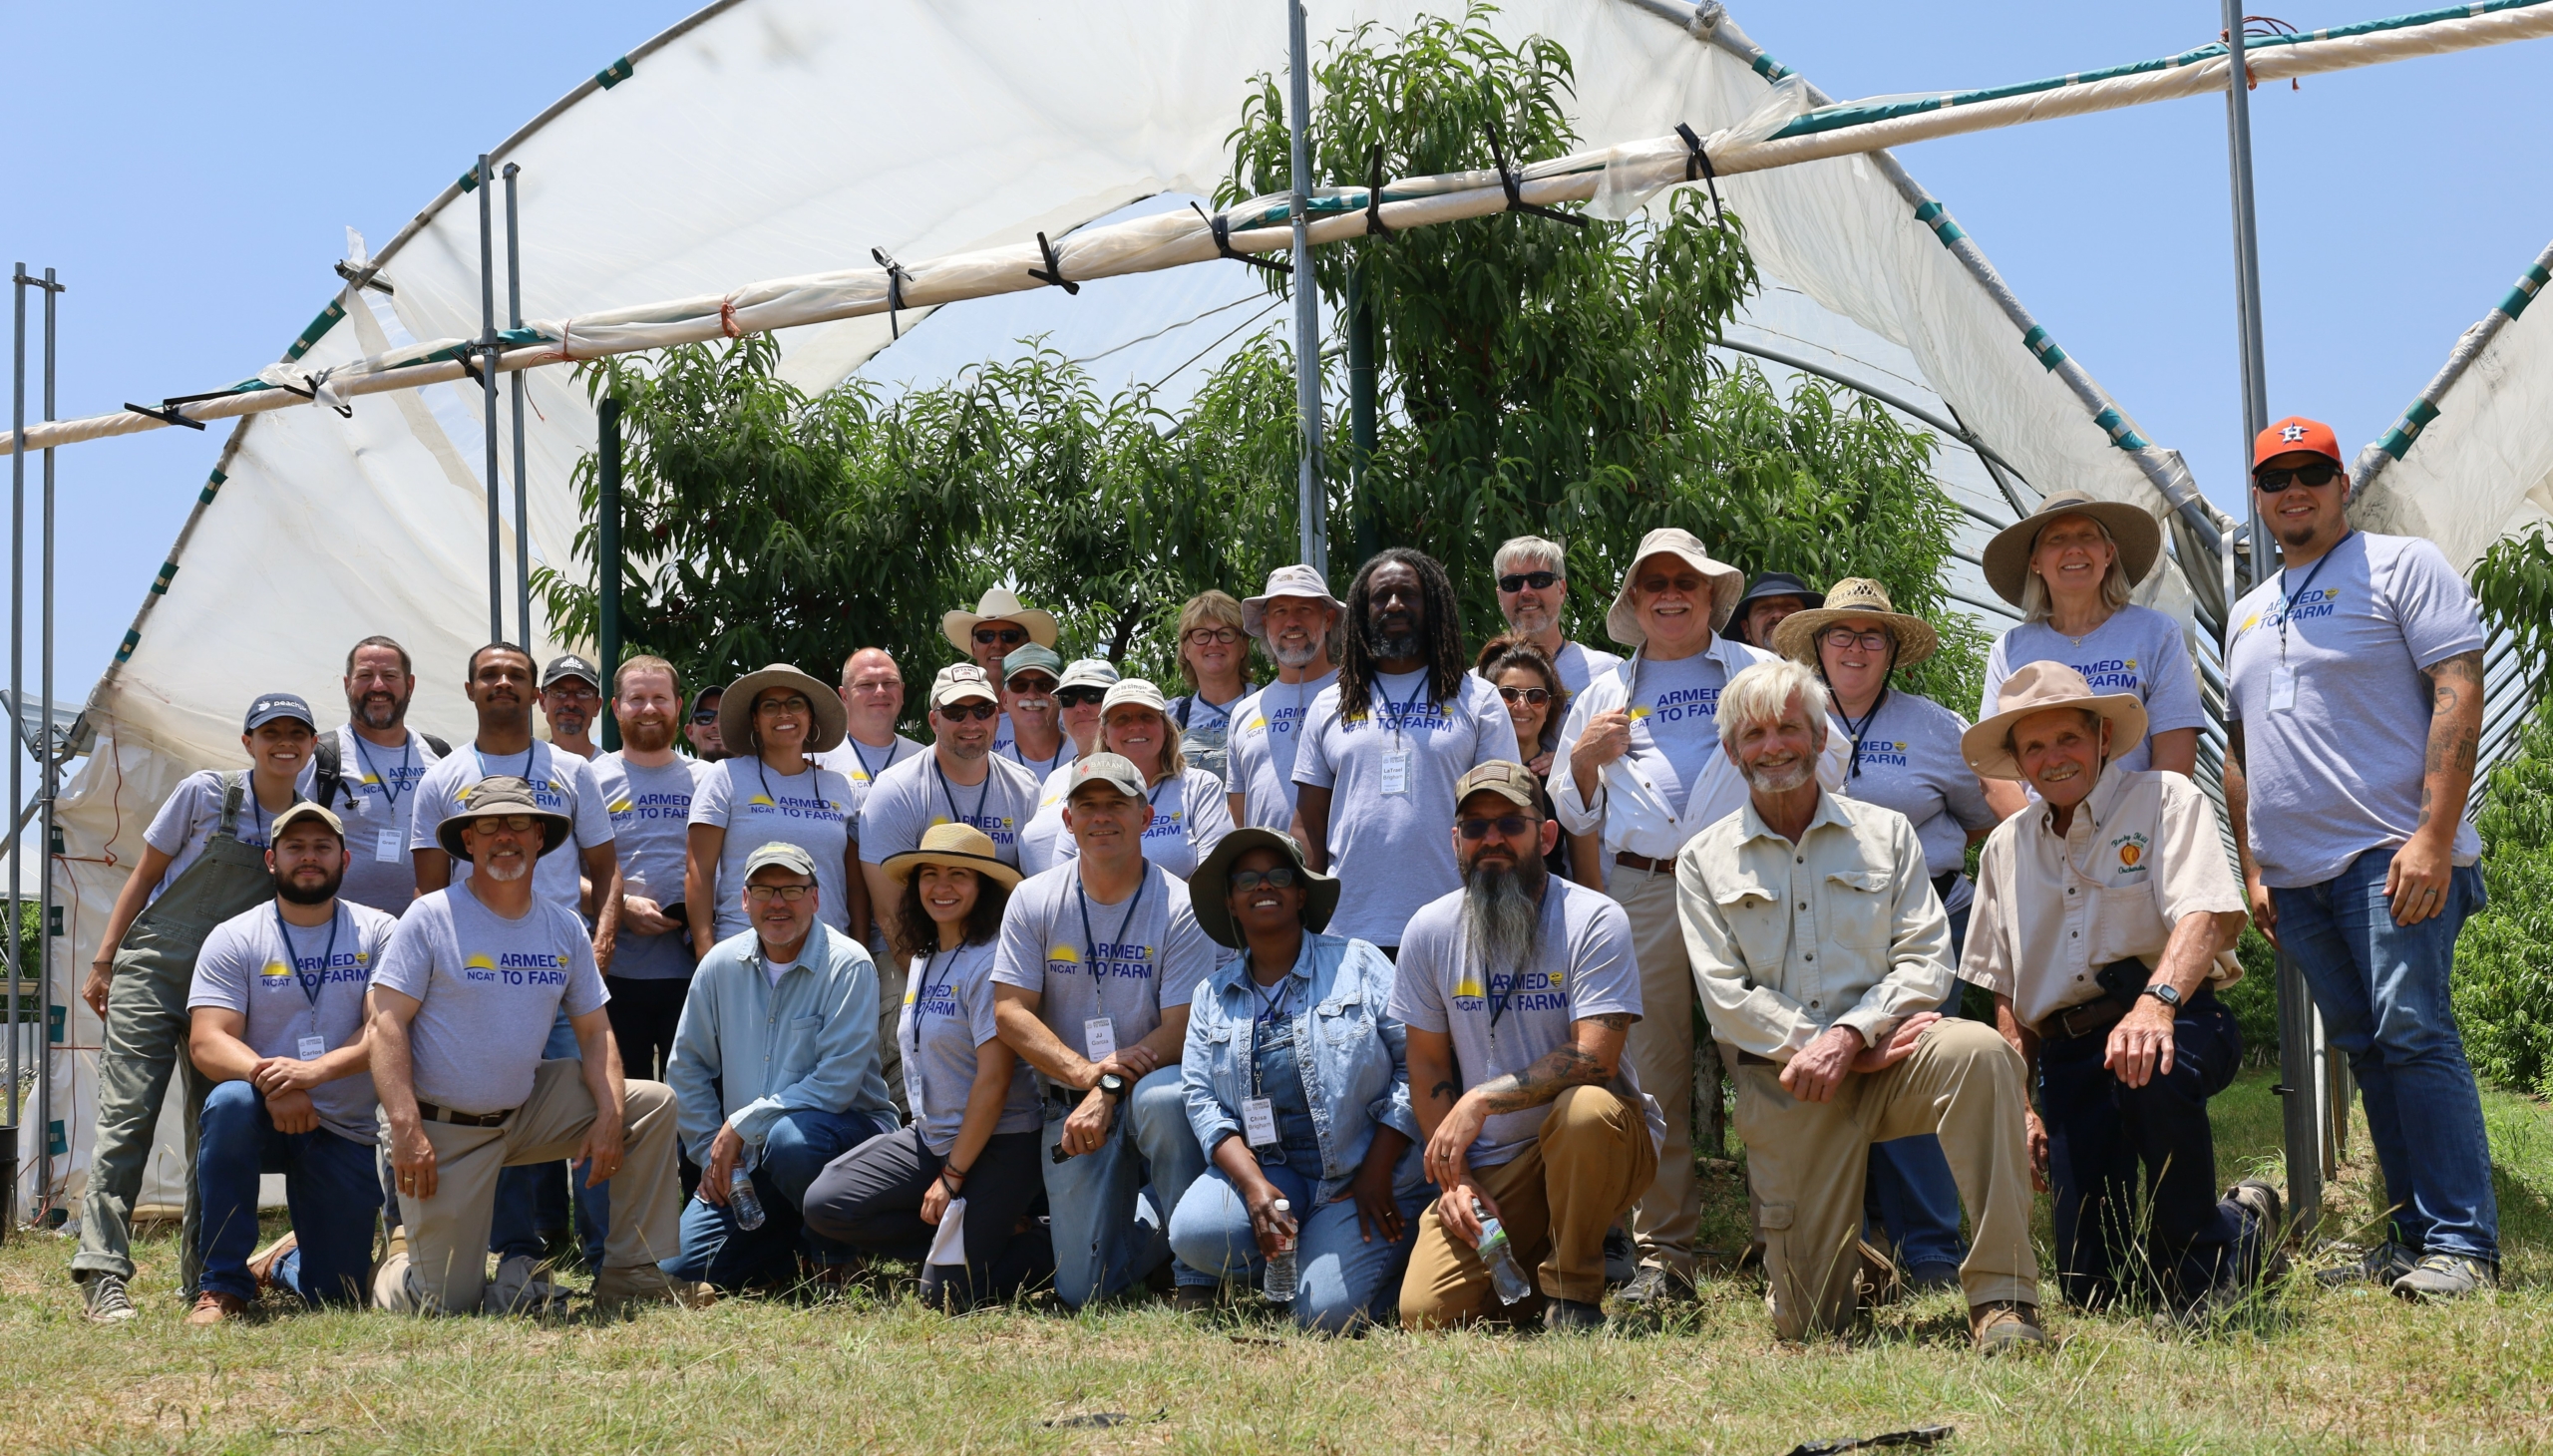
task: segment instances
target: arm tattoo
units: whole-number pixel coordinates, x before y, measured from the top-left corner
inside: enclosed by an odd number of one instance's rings
[[[1627,1030],[1636,1018],[1628,1013],[1605,1013],[1585,1018],[1606,1028]]]
[[[2426,739],[2419,825],[2425,828],[2436,808],[2435,780],[2446,777],[2458,812],[2475,768],[2478,748],[2478,725],[2483,698],[2482,653],[2475,651],[2444,658],[2427,671],[2432,693],[2432,719]]]
[[[1449,1102],[1459,1100],[1460,1089],[1451,1079],[1439,1081],[1429,1090],[1430,1099],[1439,1099]]]
[[[1573,1043],[1554,1050],[1521,1071],[1494,1079],[1479,1088],[1485,1108],[1493,1113],[1514,1112],[1546,1104],[1569,1086],[1601,1083],[1608,1079],[1600,1060]]]

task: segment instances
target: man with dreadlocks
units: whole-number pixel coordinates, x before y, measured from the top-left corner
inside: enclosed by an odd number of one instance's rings
[[[1307,711],[1293,774],[1310,868],[1339,877],[1343,890],[1328,932],[1369,941],[1394,955],[1413,912],[1462,886],[1444,826],[1454,817],[1456,782],[1471,768],[1511,757],[1515,731],[1495,688],[1467,670],[1460,615],[1449,579],[1441,563],[1414,548],[1394,547],[1375,554],[1359,571],[1347,595],[1344,651],[1337,682],[1316,695]]]

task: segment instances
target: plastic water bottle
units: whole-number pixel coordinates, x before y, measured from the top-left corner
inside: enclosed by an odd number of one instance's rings
[[[738,1228],[745,1231],[757,1230],[764,1225],[766,1215],[746,1168],[739,1166],[731,1172],[728,1206]]]
[[[1290,1236],[1282,1240],[1278,1251],[1268,1258],[1263,1284],[1263,1293],[1272,1302],[1289,1303],[1295,1298],[1297,1282],[1295,1240]],[[1289,1214],[1290,1206],[1288,1200],[1278,1199],[1274,1202],[1273,1209],[1276,1214]]]
[[[1535,1288],[1519,1266],[1510,1240],[1500,1223],[1479,1200],[1475,1199],[1472,1207],[1483,1231],[1476,1250],[1490,1272],[1495,1289],[1503,1303],[1512,1305],[1532,1296]]]

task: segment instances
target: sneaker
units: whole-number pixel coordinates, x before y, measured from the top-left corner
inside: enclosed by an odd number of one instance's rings
[[[1694,1296],[1693,1282],[1689,1277],[1659,1266],[1643,1267],[1614,1297],[1621,1304],[1634,1310],[1658,1310],[1671,1303],[1690,1302]]]
[[[2412,1271],[2418,1260],[2417,1253],[2387,1238],[2353,1262],[2319,1271],[2316,1275],[2318,1282],[2327,1287],[2339,1287],[2358,1282],[2370,1282],[2390,1286]]]
[[[1216,1308],[1221,1290],[1219,1285],[1197,1284],[1177,1284],[1173,1290],[1171,1304],[1174,1313],[1182,1315],[1207,1315]]]
[[[2424,1301],[2440,1301],[2471,1295],[2496,1283],[2495,1271],[2483,1262],[2452,1254],[2434,1253],[2425,1256],[2390,1284],[2391,1291],[2401,1298]]]
[[[1608,1231],[1604,1245],[1606,1279],[1609,1286],[1622,1286],[1634,1281],[1640,1270],[1639,1251],[1630,1235],[1618,1226]]]
[[[208,1290],[199,1293],[184,1322],[193,1327],[215,1325],[239,1316],[245,1308],[245,1301],[236,1295]]]
[[[108,1273],[91,1273],[83,1281],[83,1291],[87,1317],[94,1322],[107,1323],[127,1321],[135,1317],[136,1311],[131,1302],[125,1278]]]
[[[2253,1226],[2248,1243],[2255,1267],[2233,1271],[2234,1276],[2249,1284],[2268,1285],[2281,1280],[2291,1268],[2284,1247],[2284,1224],[2283,1201],[2275,1187],[2261,1180],[2249,1179],[2236,1183],[2224,1197],[2241,1208]]]
[[[2036,1305],[2006,1300],[1996,1300],[1971,1307],[1972,1335],[1977,1351],[1988,1356],[2045,1346],[2051,1343],[2039,1324]]]
[[[1607,1321],[1604,1310],[1596,1304],[1556,1297],[1547,1300],[1543,1315],[1543,1327],[1547,1333],[1591,1333],[1603,1330]]]
[[[254,1254],[248,1262],[247,1268],[260,1290],[273,1286],[273,1270],[283,1257],[297,1249],[297,1235],[287,1232],[267,1248]]]
[[[606,1268],[596,1276],[592,1288],[593,1304],[599,1310],[612,1313],[628,1311],[639,1305],[676,1302],[676,1293],[671,1280],[657,1265],[643,1264],[638,1266]]]
[[[483,1291],[482,1313],[538,1316],[563,1310],[566,1296],[550,1276],[546,1267],[529,1255],[516,1255],[505,1258]]]

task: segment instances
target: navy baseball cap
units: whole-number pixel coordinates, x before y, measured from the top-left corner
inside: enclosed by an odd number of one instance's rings
[[[281,719],[296,719],[316,733],[315,715],[301,696],[288,693],[266,693],[256,698],[247,711],[242,730],[243,734],[251,733],[264,724]]]

